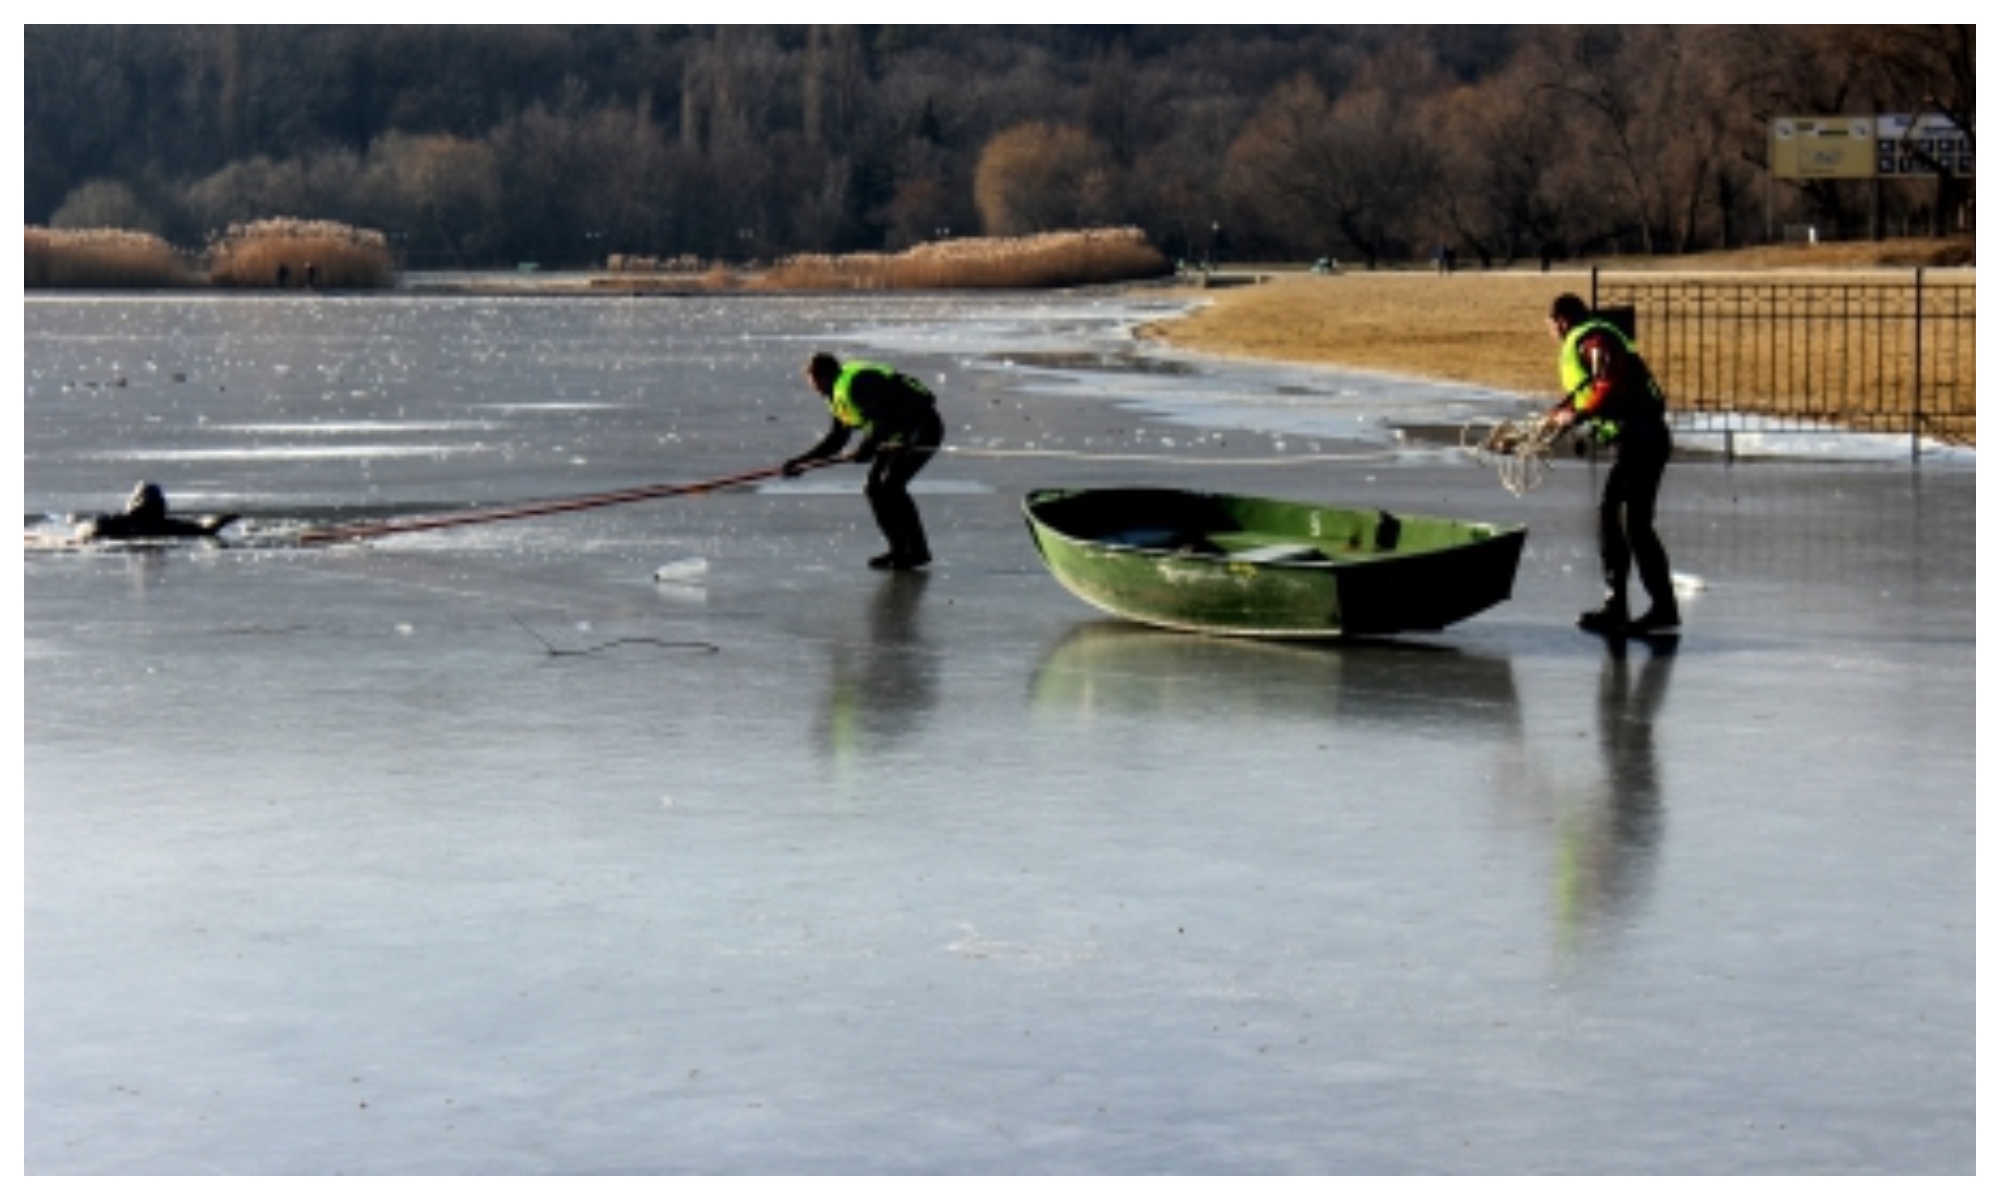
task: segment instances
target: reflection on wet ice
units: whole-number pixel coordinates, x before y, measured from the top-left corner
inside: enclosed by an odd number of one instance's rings
[[[936,667],[923,630],[922,601],[931,576],[921,572],[887,572],[870,597],[864,621],[844,621],[838,612],[823,617],[834,626],[825,694],[814,722],[815,741],[838,767],[855,766],[918,730],[936,701]]]
[[[1596,710],[1598,746],[1603,773],[1560,816],[1556,826],[1555,890],[1558,943],[1566,952],[1578,952],[1593,933],[1610,934],[1637,914],[1653,877],[1663,830],[1662,788],[1653,731],[1675,657],[1671,645],[1648,649],[1635,673],[1628,644],[1608,641],[1599,681]]]
[[[1228,715],[1231,721],[1259,715],[1322,718],[1394,724],[1412,722],[1433,734],[1476,730],[1509,738],[1519,732],[1520,714],[1511,661],[1413,641],[1361,640],[1342,642],[1284,641],[1191,635],[1107,620],[1075,625],[1043,654],[1031,681],[1031,701],[1037,717],[1071,721],[1107,710],[1124,714]]]

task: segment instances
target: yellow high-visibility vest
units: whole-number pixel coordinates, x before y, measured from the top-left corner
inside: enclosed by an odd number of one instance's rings
[[[1617,339],[1622,348],[1637,361],[1642,362],[1634,345],[1616,325],[1606,321],[1594,319],[1580,323],[1567,332],[1559,353],[1559,376],[1566,400],[1583,413],[1584,394],[1591,383],[1589,367],[1583,360],[1579,348],[1582,340],[1593,333],[1604,332]],[[1601,442],[1610,442],[1617,438],[1621,430],[1620,422],[1599,415],[1585,414],[1591,422],[1593,438]],[[1645,385],[1654,396],[1659,396],[1658,386],[1649,371],[1641,370]]]
[[[854,380],[861,374],[870,373],[893,377],[895,373],[892,368],[882,364],[862,361],[850,361],[842,364],[842,369],[834,384],[828,403],[835,419],[849,428],[865,432],[871,424],[853,400],[851,390]]]

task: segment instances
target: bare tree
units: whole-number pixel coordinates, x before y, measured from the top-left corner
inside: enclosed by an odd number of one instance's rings
[[[319,214],[370,225],[373,212],[402,213],[374,149],[385,138],[448,137],[489,150],[499,190],[478,253],[573,261],[611,248],[737,255],[881,247],[979,227],[980,164],[1002,133],[1033,124],[1089,133],[1099,156],[1037,192],[1062,204],[1004,215],[1036,224],[1137,220],[1170,251],[1202,250],[1223,227],[1237,253],[1388,258],[1434,240],[1502,259],[1552,241],[1663,252],[1734,243],[1757,206],[1857,228],[1859,216],[1971,224],[1973,182],[1958,159],[1913,180],[1772,180],[1768,160],[1772,116],[1940,112],[1974,135],[1977,26],[1115,26],[26,26],[23,178],[31,221],[43,222],[86,181],[117,180],[177,238],[201,235],[204,219],[258,204],[358,205]],[[424,186],[440,203],[478,212],[475,186],[447,201],[439,183]]]
[[[312,218],[325,211],[314,203],[305,165],[301,160],[277,161],[260,156],[236,161],[187,187],[182,193],[182,204],[202,230],[211,235],[232,225],[274,216]]]
[[[159,217],[140,202],[129,186],[116,180],[100,179],[88,182],[72,190],[50,218],[49,226],[59,229],[115,229],[158,233]]]
[[[22,27],[26,54],[23,83],[25,135],[24,154],[30,221],[60,203],[76,183],[116,173],[121,119],[128,105],[115,28],[99,26],[30,25]]]
[[[830,145],[837,148],[848,145],[861,110],[868,79],[859,30],[854,26],[811,26],[801,81],[803,133],[809,145]]]
[[[1541,26],[1525,46],[1546,94],[1550,121],[1560,113],[1576,118],[1568,147],[1581,169],[1570,172],[1577,187],[1591,187],[1606,203],[1606,227],[1584,233],[1583,241],[1616,241],[1621,234],[1633,234],[1642,253],[1656,252],[1669,205],[1659,173],[1660,150],[1673,134],[1669,122],[1656,119],[1655,108],[1672,89],[1656,80],[1671,50],[1658,27],[1594,26]]]
[[[1825,26],[1820,34],[1833,49],[1866,65],[1862,83],[1877,112],[1946,117],[1963,133],[1968,150],[1976,143],[1976,25]],[[1923,164],[1931,174],[1933,201],[1929,208],[1933,234],[1940,232],[1939,222],[1952,217],[1970,227],[1972,182],[1955,159],[1927,151],[1922,138],[1904,147],[1905,153]]]
[[[1242,210],[1283,230],[1297,246],[1347,246],[1372,269],[1389,253],[1406,249],[1415,232],[1411,217],[1436,174],[1433,155],[1399,105],[1385,92],[1369,88],[1330,102],[1312,79],[1301,75],[1273,91],[1228,151],[1229,190]]]
[[[1194,259],[1205,251],[1223,220],[1236,225],[1224,188],[1224,165],[1229,146],[1244,119],[1245,105],[1227,96],[1209,96],[1168,105],[1167,134],[1141,154],[1132,172],[1134,214],[1170,255]]]
[[[370,148],[368,174],[372,220],[414,264],[442,261],[462,266],[481,259],[500,203],[499,169],[492,148],[484,143],[441,134],[424,136],[389,134]]]
[[[1094,201],[1101,193],[1107,156],[1102,144],[1078,127],[1033,121],[999,132],[984,146],[975,173],[974,196],[986,233],[997,236],[1017,235],[1059,229],[1090,221]]]
[[[1448,238],[1462,244],[1485,266],[1551,251],[1562,235],[1565,201],[1546,186],[1558,150],[1536,110],[1531,91],[1517,76],[1504,76],[1478,85],[1463,85],[1435,95],[1421,107],[1418,118],[1425,138],[1437,156],[1438,172],[1424,205],[1425,216]]]

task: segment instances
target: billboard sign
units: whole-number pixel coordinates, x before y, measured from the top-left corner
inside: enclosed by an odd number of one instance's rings
[[[1894,114],[1875,117],[1876,173],[1884,177],[1925,176],[1938,174],[1940,167],[1957,177],[1974,176],[1974,147],[1972,139],[1949,118],[1941,114]]]
[[[1866,179],[1878,173],[1878,119],[1868,116],[1845,115],[1825,117],[1777,117],[1772,120],[1770,160],[1775,177],[1797,179]]]

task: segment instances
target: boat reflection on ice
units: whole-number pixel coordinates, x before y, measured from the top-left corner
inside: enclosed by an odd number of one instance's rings
[[[1072,718],[1106,711],[1129,716],[1174,716],[1211,723],[1264,715],[1470,729],[1498,737],[1518,733],[1521,717],[1511,661],[1443,646],[1392,640],[1344,642],[1287,641],[1195,636],[1108,619],[1076,625],[1045,652],[1032,679],[1032,705],[1037,716]]]

